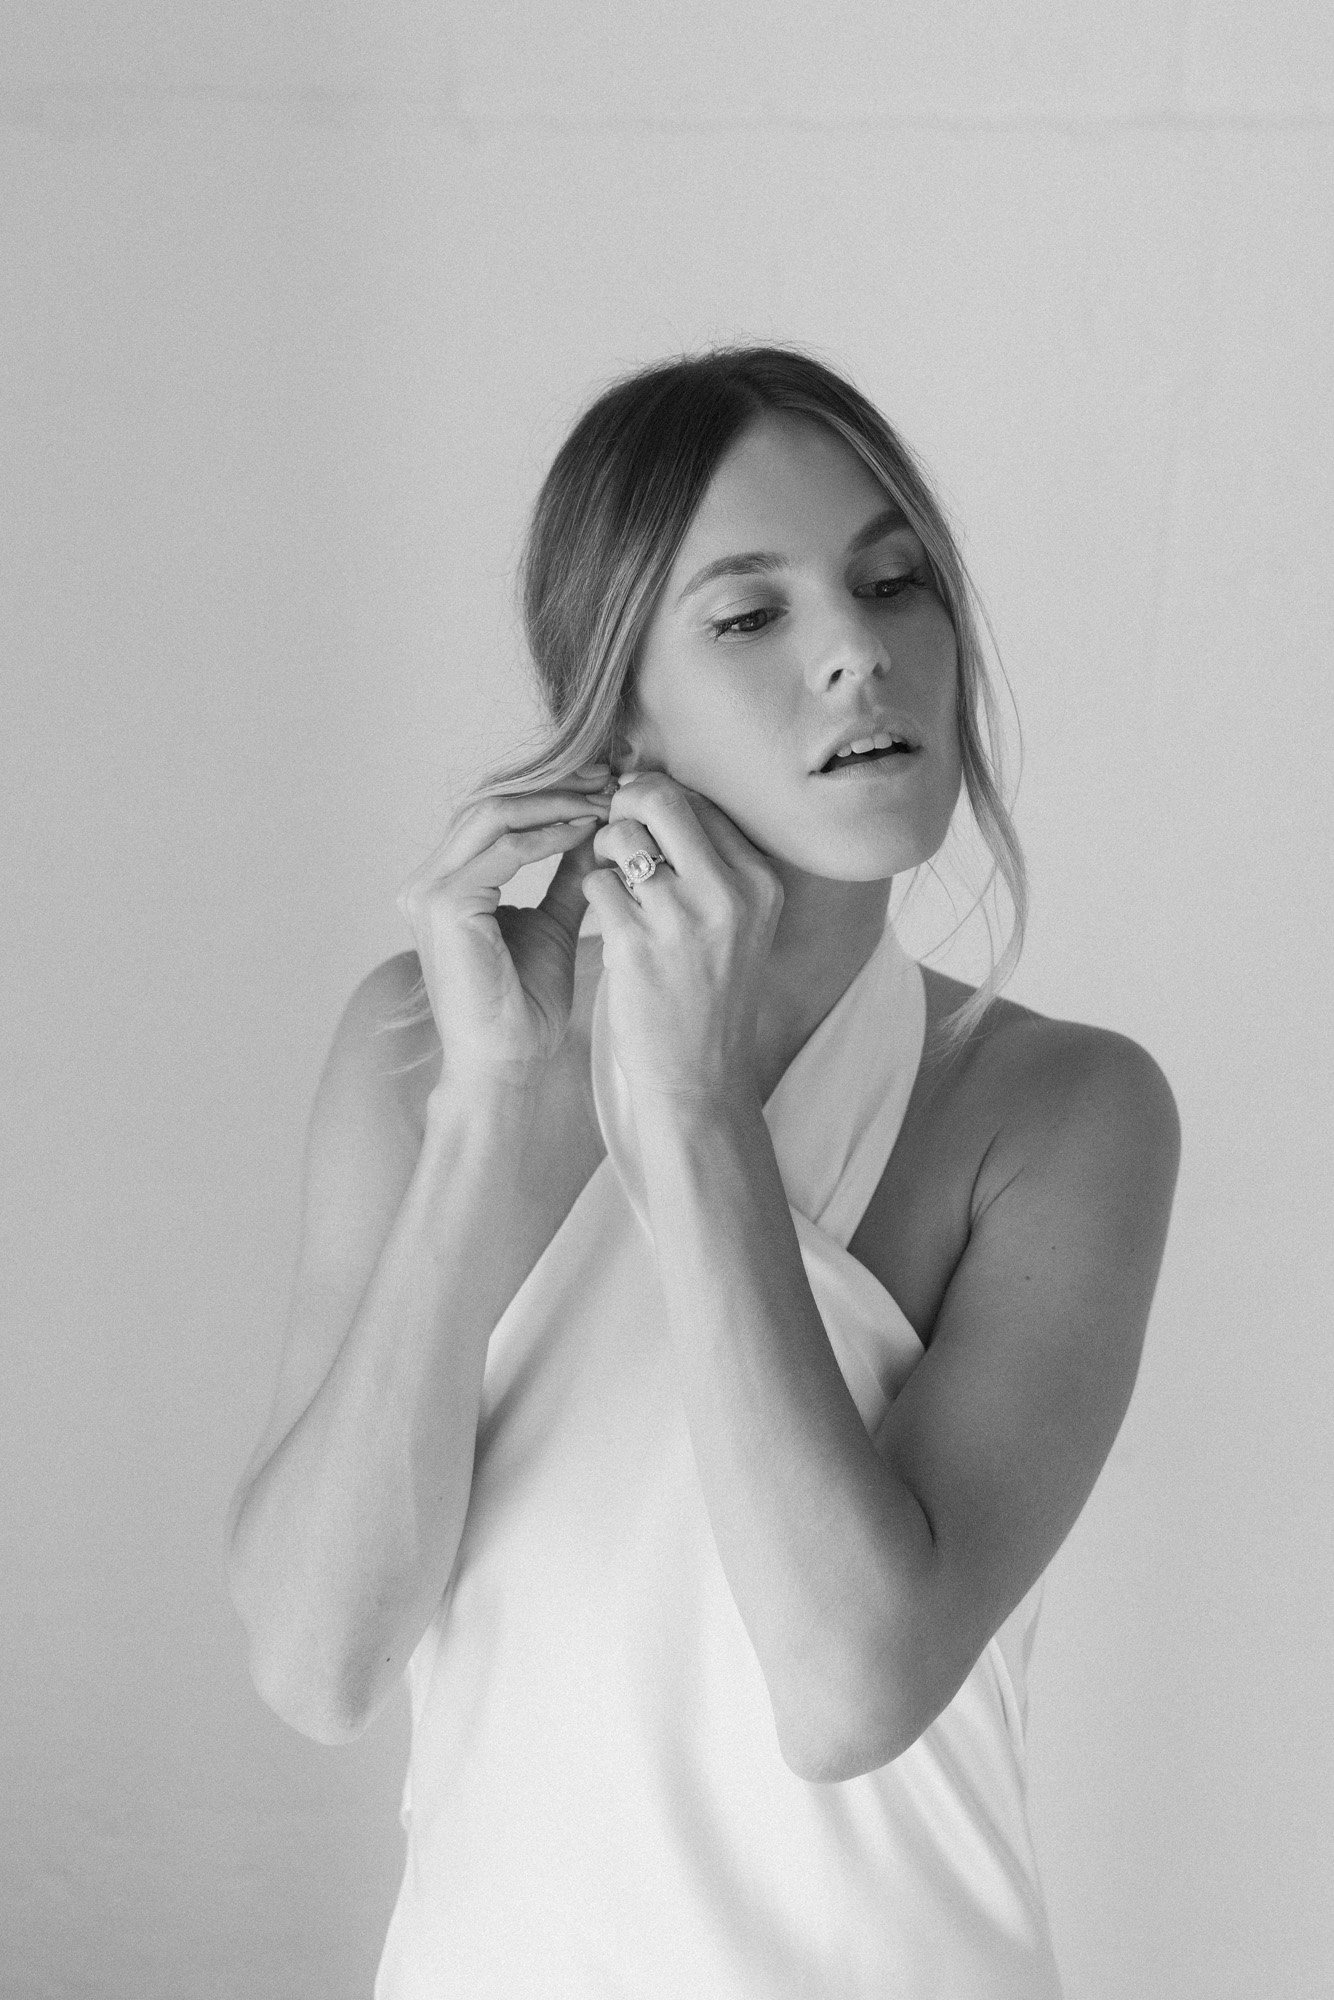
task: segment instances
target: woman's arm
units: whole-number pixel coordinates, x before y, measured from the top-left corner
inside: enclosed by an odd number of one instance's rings
[[[1179,1126],[1171,1092],[1152,1058],[1126,1037],[1060,1026],[1009,1131],[998,1136],[978,1180],[970,1240],[946,1291],[927,1352],[892,1405],[875,1446],[865,1431],[833,1356],[808,1282],[761,1106],[638,1093],[634,1103],[660,1274],[698,1468],[722,1563],[767,1681],[782,1752],[794,1772],[814,1780],[846,1779],[883,1765],[907,1748],[953,1697],[990,1637],[1048,1563],[1087,1499],[1129,1402],[1165,1241],[1179,1154]]]
[[[378,969],[355,994],[340,1024],[317,1091],[306,1152],[303,1234],[273,1413],[234,1496],[228,1528],[230,1587],[250,1639],[252,1675],[261,1694],[282,1718],[320,1742],[344,1742],[359,1733],[402,1671],[443,1592],[457,1552],[470,1493],[477,1419],[489,1336],[543,1248],[535,1206],[521,1196],[536,1107],[531,1094],[454,1095],[442,1082],[430,1096],[423,1138],[388,1072],[403,1048],[372,1033],[381,1011],[403,997],[416,962],[406,953]]]

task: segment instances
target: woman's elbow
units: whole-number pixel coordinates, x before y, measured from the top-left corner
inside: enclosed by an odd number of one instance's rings
[[[939,1658],[924,1657],[910,1648],[896,1648],[892,1662],[883,1659],[849,1688],[836,1706],[808,1701],[796,1720],[791,1713],[778,1730],[780,1748],[789,1770],[808,1783],[842,1783],[884,1767],[908,1751],[947,1705],[965,1676],[946,1668]]]
[[[897,1717],[893,1723],[875,1730],[868,1727],[819,1742],[779,1739],[784,1761],[795,1776],[811,1784],[843,1783],[878,1770],[903,1754],[923,1732],[932,1717],[918,1726]]]
[[[252,1634],[249,1661],[250,1679],[263,1702],[280,1720],[309,1739],[328,1747],[351,1743],[365,1731],[375,1711],[375,1704],[332,1676],[301,1669],[257,1645]]]
[[[371,1719],[370,1711],[336,1705],[304,1695],[291,1698],[285,1695],[276,1699],[260,1691],[267,1704],[281,1720],[307,1738],[321,1745],[333,1747],[349,1744],[363,1734]]]
[[[249,1678],[262,1701],[279,1719],[302,1734],[324,1745],[350,1743],[366,1729],[376,1706],[350,1673],[315,1657],[310,1644],[300,1645],[299,1635],[287,1621],[274,1618],[257,1600],[233,1541],[228,1568],[229,1594],[247,1637]]]

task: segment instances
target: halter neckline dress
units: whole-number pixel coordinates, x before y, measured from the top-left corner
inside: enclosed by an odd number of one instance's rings
[[[450,1583],[408,1666],[413,1738],[402,1807],[408,1857],[375,1984],[376,2000],[997,2000],[1059,2000],[1060,1989],[1025,1810],[1025,1674],[1041,1593],[1040,1580],[991,1640],[951,1703],[903,1756],[843,1784],[809,1784],[783,1763],[762,1673],[718,1559],[677,1384],[651,1240],[630,1094],[611,1047],[604,974],[592,1013],[592,1080],[606,1156],[495,1328],[488,1350],[469,1509]],[[892,1297],[846,1249],[894,1147],[921,1058],[926,1016],[923,977],[888,925],[869,958],[790,1064],[764,1106],[809,1281],[843,1377],[871,1438],[924,1348]]]

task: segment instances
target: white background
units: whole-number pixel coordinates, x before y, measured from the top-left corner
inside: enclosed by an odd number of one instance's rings
[[[1032,1819],[1071,2000],[1323,1994],[1331,1960],[1329,1074],[1334,15],[1313,0],[802,6],[788,0],[452,5],[108,2],[8,9],[0,36],[0,643],[4,651],[5,1384],[0,1399],[1,1992],[76,2000],[348,2000],[367,1994],[400,1870],[404,1700],[350,1748],[322,1749],[283,1728],[253,1695],[224,1579],[222,1529],[230,1489],[266,1414],[291,1264],[305,1119],[330,1032],[355,982],[406,939],[392,901],[468,779],[535,725],[511,603],[513,560],[537,482],[577,409],[617,371],[716,338],[803,341],[852,374],[927,458],[956,519],[996,628],[1024,732],[1018,818],[1036,903],[1014,997],[1142,1040],[1174,1085],[1186,1135],[1176,1211],[1135,1402],[1093,1499],[1052,1568],[1032,1683]],[[975,923],[931,962],[977,980],[987,960]]]

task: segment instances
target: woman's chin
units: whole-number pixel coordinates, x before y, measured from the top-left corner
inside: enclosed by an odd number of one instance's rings
[[[944,837],[917,836],[892,827],[868,828],[860,833],[845,828],[837,839],[828,836],[812,844],[804,856],[792,855],[795,865],[826,879],[850,882],[885,881],[922,864],[938,852]]]

